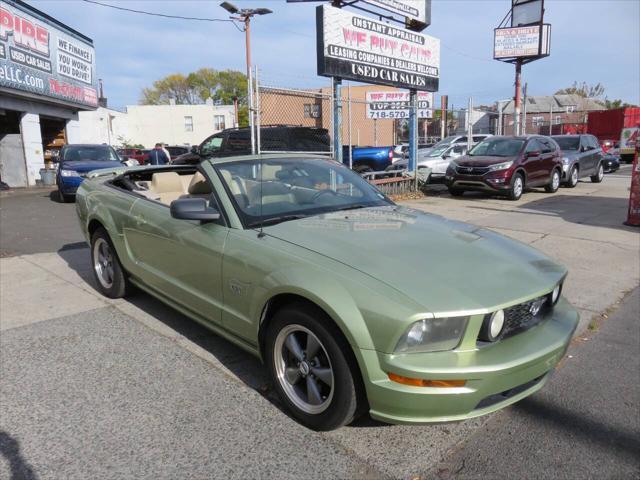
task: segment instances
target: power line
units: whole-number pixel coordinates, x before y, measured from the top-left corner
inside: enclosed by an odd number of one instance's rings
[[[228,19],[192,17],[165,14],[133,9],[109,4],[103,3],[93,0],[81,0],[87,3],[93,4],[122,11],[152,16],[174,19],[193,21],[214,22],[225,22],[232,23],[238,30],[243,31],[236,24],[234,20]]]

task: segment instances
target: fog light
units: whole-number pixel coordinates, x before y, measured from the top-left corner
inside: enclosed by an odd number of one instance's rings
[[[406,377],[392,373],[388,373],[389,379],[397,383],[413,386],[424,387],[449,388],[463,387],[466,384],[466,380],[428,380]]]
[[[505,319],[504,310],[498,310],[489,317],[484,320],[480,333],[480,338],[485,341],[494,342],[499,339],[504,329],[505,323]]]

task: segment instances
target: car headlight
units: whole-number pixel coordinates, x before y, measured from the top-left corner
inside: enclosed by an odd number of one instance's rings
[[[513,164],[513,161],[507,161],[509,162],[505,162],[493,165],[489,167],[489,171],[496,171],[509,169]]]
[[[562,289],[562,285],[560,282],[554,289],[550,295],[551,303],[553,305],[555,305],[558,301],[559,300]]]
[[[452,350],[459,344],[465,329],[469,317],[447,317],[445,318],[426,319],[413,323],[401,337],[396,346],[395,353],[420,353]]]
[[[505,322],[505,315],[504,310],[499,310],[489,315],[486,316],[484,320],[480,331],[479,338],[484,341],[493,342],[497,341],[501,336],[504,330]]]
[[[79,176],[78,172],[74,170],[61,169],[60,172],[61,176],[66,177],[75,177]]]

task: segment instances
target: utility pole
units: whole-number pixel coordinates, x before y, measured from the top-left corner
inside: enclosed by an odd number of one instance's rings
[[[441,95],[441,140],[445,138],[446,134],[445,130],[446,126],[447,107],[448,101],[448,96],[446,95]]]
[[[251,17],[258,15],[264,15],[273,13],[270,9],[264,8],[258,8],[252,9],[246,8],[240,9],[234,5],[225,1],[219,5],[234,16],[229,17],[233,20],[244,23],[246,64],[247,86],[248,93],[247,97],[249,120],[251,130],[252,148],[252,153],[255,154],[256,150],[255,142],[254,119],[255,110],[253,100],[253,83],[251,78],[252,68],[251,58],[250,29]]]
[[[473,100],[471,96],[468,103],[467,122],[467,149],[470,150],[472,145],[473,125],[472,117],[473,107]]]
[[[342,120],[342,104],[341,79],[333,77],[333,132],[334,154],[334,159],[339,163],[343,162],[342,142],[341,138]]]
[[[522,130],[522,134],[526,136],[527,118],[527,85],[529,85],[525,82],[524,88],[523,99],[523,113]]]
[[[521,77],[522,59],[518,58],[516,62],[515,88],[514,109],[514,135],[519,136],[520,134],[520,121],[521,99]]]
[[[409,152],[408,171],[417,173],[416,163],[417,165],[417,138],[418,134],[417,121],[417,99],[418,97],[417,90],[411,88],[410,93],[409,129]]]
[[[553,96],[552,95],[552,100],[550,104],[550,111],[549,130],[549,135],[551,135],[553,134],[552,130],[553,118],[553,101],[555,101]]]

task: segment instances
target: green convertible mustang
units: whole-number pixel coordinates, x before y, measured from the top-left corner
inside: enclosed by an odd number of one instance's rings
[[[301,423],[318,430],[334,429],[348,423],[367,410],[374,419],[392,423],[421,423],[461,420],[489,413],[519,400],[541,388],[565,352],[578,322],[578,314],[560,294],[567,270],[530,247],[481,228],[398,206],[352,171],[337,163],[313,156],[280,155],[205,161],[197,166],[153,166],[93,171],[77,191],[77,214],[91,249],[91,259],[98,289],[109,298],[123,297],[133,284],[261,358],[286,406]]]

